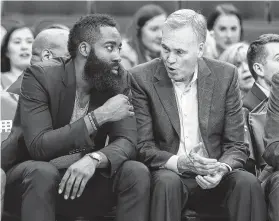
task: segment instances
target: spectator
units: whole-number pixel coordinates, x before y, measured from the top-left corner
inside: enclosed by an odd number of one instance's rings
[[[128,38],[123,40],[122,51],[121,50],[122,63],[125,68],[128,69],[138,64],[140,64],[153,59],[160,56],[160,47],[162,31],[162,26],[166,18],[166,12],[158,5],[149,4],[145,5],[138,10],[134,16],[131,26],[128,28],[126,36]]]
[[[153,60],[142,65],[132,68],[130,72],[134,78],[132,82],[133,94],[133,102],[137,120],[139,159],[151,169],[151,221],[180,221],[182,210],[190,208],[200,211],[210,211],[218,205],[222,205],[228,212],[228,220],[235,221],[266,221],[266,207],[261,187],[255,176],[241,169],[248,158],[248,148],[244,141],[244,120],[238,82],[237,71],[235,67],[226,63],[202,57],[206,35],[206,20],[202,15],[190,10],[184,9],[172,13],[167,19],[163,27],[162,44],[162,58]]]
[[[2,74],[1,83],[2,90],[6,90],[21,74],[23,70],[29,66],[31,57],[32,45],[34,38],[32,31],[28,27],[24,26],[17,26],[9,30],[5,36],[2,43],[1,50],[1,70]]]
[[[45,61],[55,57],[67,56],[68,54],[67,46],[69,31],[63,30],[51,29],[47,29],[49,30],[44,30],[37,35],[33,43],[32,48],[32,54],[31,63],[34,64],[41,61]],[[24,141],[20,120],[19,105],[16,110],[11,133],[7,140],[3,139],[4,140],[1,145],[1,152],[2,156],[1,163],[1,168],[6,171],[17,163],[18,163],[24,159],[19,159],[20,155],[26,160],[29,156],[23,151],[26,151],[26,147]],[[23,75],[22,73],[19,78],[7,89],[8,92],[20,95],[19,94]],[[8,190],[6,194],[6,199],[8,210],[11,211],[14,207],[15,203],[13,197],[11,194],[12,191],[9,185],[7,185]],[[12,179],[18,179],[20,183],[25,183],[24,173],[20,173],[14,178],[13,171],[9,171],[7,175],[8,182]],[[4,105],[6,109],[7,107],[2,100],[2,105]],[[25,168],[26,172],[29,168]],[[3,191],[5,186],[2,186]],[[45,50],[48,53],[44,53]]]
[[[234,5],[230,4],[219,4],[221,5],[217,5],[213,13],[211,13],[208,19],[207,25],[208,29],[211,33],[215,40],[216,44],[216,51],[217,53],[214,58],[218,59],[222,52],[229,47],[229,46],[242,40],[243,34],[243,30],[242,17],[238,10]]]
[[[248,44],[244,42],[239,42],[241,43],[236,43],[227,48],[222,54],[219,58],[219,60],[227,62],[232,64],[236,66],[238,70],[238,75],[240,88],[242,96],[242,100],[244,97],[252,87],[254,82],[254,79],[251,74],[248,66],[247,57],[247,51],[249,46]]]
[[[247,58],[250,72],[255,80],[255,82],[247,95],[244,100],[244,107],[251,111],[259,104],[264,100],[269,97],[271,85],[271,80],[273,76],[279,69],[279,63],[277,59],[276,61],[276,56],[279,52],[279,47],[278,49],[279,41],[279,35],[275,34],[264,34],[250,44],[247,54]]]
[[[266,81],[265,85],[269,85],[268,88],[271,87],[266,118],[265,131],[264,140],[266,148],[263,157],[267,164],[268,164],[265,168],[261,175],[262,186],[265,190],[267,203],[268,207],[268,221],[279,221],[279,212],[278,208],[279,202],[279,135],[279,66],[279,46],[278,35],[265,35],[261,37],[263,43],[264,41],[269,40],[271,41],[264,45],[260,51],[263,51],[260,57],[258,62],[252,66],[254,70],[257,70],[257,74],[258,78],[262,78],[262,81]],[[265,173],[268,176],[264,176]],[[272,75],[272,80],[270,80]]]

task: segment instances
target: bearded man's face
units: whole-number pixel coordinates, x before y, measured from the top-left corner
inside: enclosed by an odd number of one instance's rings
[[[120,56],[121,38],[119,33],[116,28],[110,27],[100,27],[100,37],[91,49],[90,53],[85,64],[83,78],[90,83],[91,87],[96,90],[100,92],[110,92],[114,94],[118,94],[121,90],[123,86],[123,74],[124,70],[120,64]]]

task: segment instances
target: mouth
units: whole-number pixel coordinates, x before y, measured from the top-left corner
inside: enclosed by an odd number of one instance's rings
[[[119,70],[119,65],[112,67],[111,72],[114,74],[118,74]]]
[[[32,55],[29,53],[21,53],[19,56],[22,58],[28,58]]]
[[[175,71],[175,69],[167,66],[167,69],[171,72]]]

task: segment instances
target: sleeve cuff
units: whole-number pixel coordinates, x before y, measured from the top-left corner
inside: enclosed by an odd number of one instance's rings
[[[177,166],[177,163],[179,156],[175,155],[171,157],[166,163],[164,167],[165,168],[173,171],[177,173],[179,173]]]

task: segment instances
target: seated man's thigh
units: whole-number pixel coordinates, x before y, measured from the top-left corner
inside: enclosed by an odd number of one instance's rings
[[[52,195],[55,199],[55,191],[58,187],[60,176],[58,170],[54,166],[47,162],[29,160],[18,164],[13,167],[7,172],[6,177],[5,203],[4,204],[5,210],[16,214],[20,214],[23,207],[22,203],[29,204],[29,207],[32,207],[38,197],[41,198],[45,198],[45,194]]]

